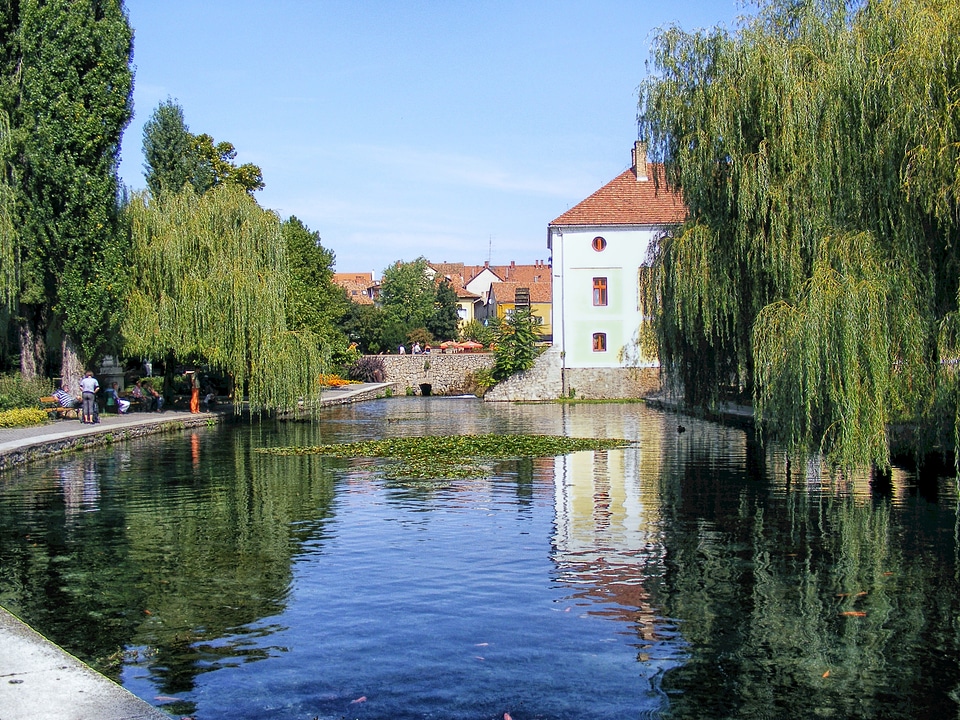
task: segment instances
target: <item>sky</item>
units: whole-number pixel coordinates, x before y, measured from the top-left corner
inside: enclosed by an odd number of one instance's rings
[[[120,179],[132,189],[144,189],[142,127],[161,101],[172,99],[182,107],[190,131],[234,143],[238,163],[253,162],[262,169],[265,187],[254,196],[283,219],[296,215],[335,253],[337,272],[374,272],[377,278],[395,260],[505,264],[548,260],[546,224],[630,167],[630,150],[637,137],[637,88],[645,76],[656,29],[674,24],[688,30],[724,25],[732,29],[744,8],[739,0],[582,0],[418,0],[126,0],[134,34],[134,116],[123,137]]]

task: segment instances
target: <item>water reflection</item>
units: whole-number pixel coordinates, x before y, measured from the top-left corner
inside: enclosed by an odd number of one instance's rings
[[[300,718],[367,714],[373,717],[582,717],[913,717],[956,712],[960,677],[957,492],[952,480],[923,485],[901,468],[882,482],[823,470],[818,463],[789,467],[781,454],[758,446],[739,430],[687,419],[680,434],[677,418],[635,405],[494,405],[439,398],[400,398],[335,409],[318,422],[198,430],[164,439],[150,439],[18,470],[0,482],[0,601],[67,648],[109,670],[140,695],[180,715]],[[261,455],[256,447],[451,433],[530,432],[630,438],[639,442],[624,449],[494,463],[492,477],[422,484],[382,479],[377,460]]]

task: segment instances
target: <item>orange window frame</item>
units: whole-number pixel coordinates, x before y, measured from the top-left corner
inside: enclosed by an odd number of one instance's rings
[[[607,285],[607,277],[593,277],[593,306],[607,306],[608,302]]]

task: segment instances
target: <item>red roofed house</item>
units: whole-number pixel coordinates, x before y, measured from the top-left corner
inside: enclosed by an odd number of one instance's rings
[[[632,167],[548,224],[547,243],[552,252],[553,278],[553,341],[561,356],[562,388],[565,396],[572,388],[579,397],[634,397],[648,391],[657,384],[657,359],[643,356],[639,348],[639,330],[643,321],[639,300],[639,274],[646,261],[650,242],[683,222],[687,213],[680,194],[665,186],[662,164],[647,163],[644,143],[635,143]]]

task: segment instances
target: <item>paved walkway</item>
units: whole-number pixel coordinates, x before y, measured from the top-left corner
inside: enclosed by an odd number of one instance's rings
[[[43,637],[4,609],[0,607],[0,720],[170,720],[170,716],[135,696]],[[232,415],[232,407],[221,411],[196,415],[184,411],[170,410],[160,413],[135,413],[124,415],[101,415],[99,424],[82,424],[77,420],[60,420],[43,426],[0,430],[0,470],[76,448],[90,447],[122,439],[157,432],[172,424],[181,427],[204,426],[212,420],[219,421]],[[356,402],[382,395],[387,384],[350,385],[324,392],[321,405],[335,405]]]

